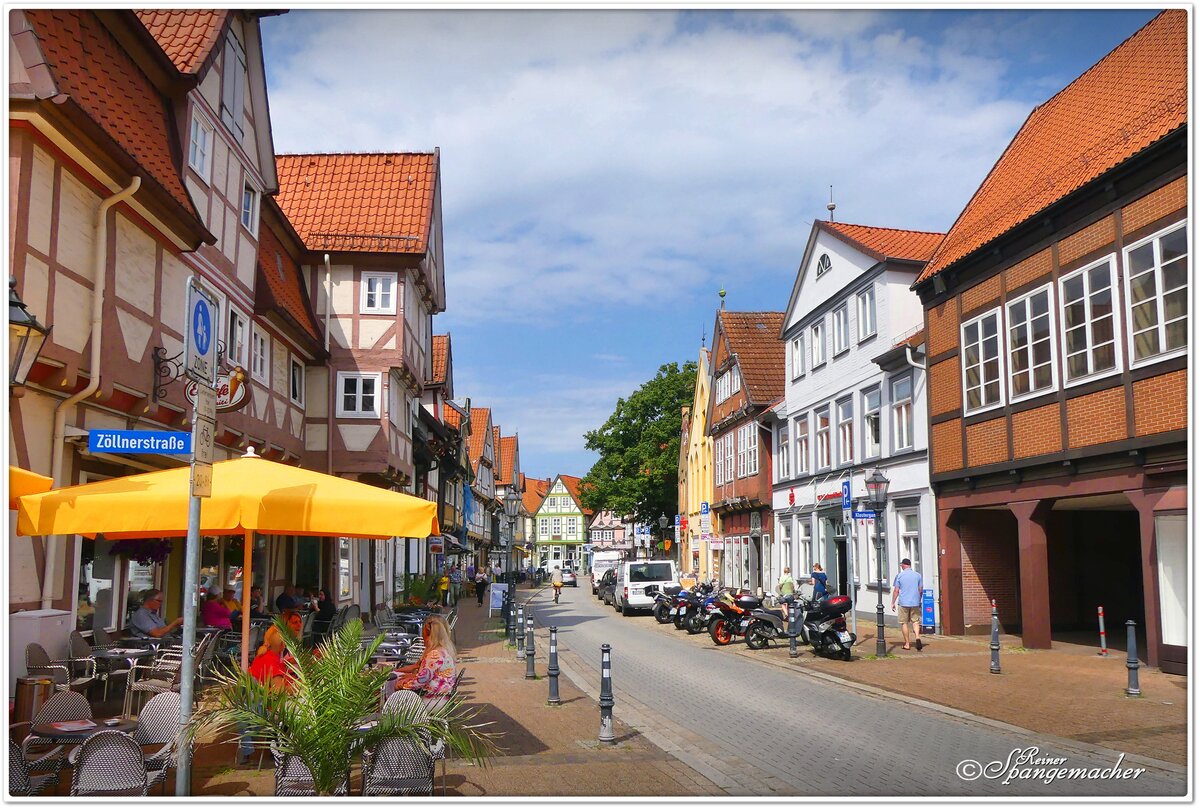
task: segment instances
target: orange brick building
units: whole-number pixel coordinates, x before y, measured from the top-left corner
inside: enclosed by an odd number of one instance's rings
[[[1125,620],[1134,619],[1150,665],[1185,672],[1187,648],[1187,302],[1190,267],[1187,201],[1187,17],[1184,11],[1165,11],[1046,103],[1034,110],[948,233],[914,287],[925,305],[930,386],[931,478],[937,490],[943,621],[948,632],[988,631],[993,598],[1006,631],[1019,627],[1028,648],[1048,648],[1053,637],[1075,632],[1096,633],[1096,608],[1104,606],[1110,634],[1123,643]]]

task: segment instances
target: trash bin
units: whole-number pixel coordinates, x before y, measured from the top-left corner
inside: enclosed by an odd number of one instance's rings
[[[54,694],[54,683],[51,678],[43,676],[25,676],[17,678],[16,682],[15,703],[12,719],[13,723],[31,722],[41,707]],[[27,725],[19,730],[22,740],[28,733]]]

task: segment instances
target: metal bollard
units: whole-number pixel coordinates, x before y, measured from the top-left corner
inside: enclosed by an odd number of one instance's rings
[[[506,625],[508,644],[515,644],[516,627],[515,620],[515,612],[513,608],[513,598],[510,590],[506,590],[505,595],[505,603],[507,604],[506,617]]]
[[[548,630],[550,634],[548,663],[549,693],[547,703],[552,706],[561,704],[558,681],[559,673],[557,649],[557,628],[553,626]]]
[[[615,744],[615,737],[613,731],[612,709],[615,703],[613,696],[611,674],[611,648],[609,644],[602,644],[601,648],[602,658],[602,665],[599,703],[601,719],[598,741],[607,744]]]
[[[526,618],[525,649],[525,659],[527,664],[526,668],[525,679],[536,679],[535,664],[534,627],[534,621],[531,609]]]
[[[788,629],[789,641],[789,658],[799,658],[799,652],[797,642],[797,620],[799,608],[798,603],[794,602],[789,605],[789,625]]]
[[[1107,657],[1108,653],[1103,606],[1098,606],[1098,612],[1100,643],[1101,649],[1098,655]]]
[[[990,646],[991,652],[990,673],[997,674],[1001,674],[1000,653],[999,628],[998,613],[995,600],[993,598],[992,603],[992,620],[991,641]]]
[[[517,660],[524,660],[526,657],[524,642],[524,631],[517,634],[516,641],[516,645],[517,649],[516,654]],[[517,606],[517,625],[524,628],[525,624],[524,611],[524,605],[522,604]]]
[[[1128,682],[1125,690],[1126,696],[1141,696],[1138,674],[1139,664],[1136,641],[1136,622],[1132,619],[1126,621],[1127,633],[1127,658]]]

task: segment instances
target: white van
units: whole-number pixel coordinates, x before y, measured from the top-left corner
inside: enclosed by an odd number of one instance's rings
[[[624,562],[617,567],[617,579],[614,594],[614,606],[617,611],[627,616],[631,610],[650,610],[655,603],[653,593],[646,595],[645,588],[653,584],[661,588],[669,586],[678,586],[678,573],[674,560],[643,560],[634,562]]]
[[[625,555],[623,551],[617,550],[604,550],[593,552],[591,579],[593,595],[598,595],[598,583],[606,571],[617,567],[623,560]]]

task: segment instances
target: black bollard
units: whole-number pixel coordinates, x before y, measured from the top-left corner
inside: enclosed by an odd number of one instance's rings
[[[550,635],[548,664],[549,694],[547,703],[552,706],[561,704],[559,693],[558,678],[560,671],[558,666],[557,643],[557,628],[552,626],[549,630]]]
[[[516,641],[517,650],[516,655],[518,660],[524,660],[526,656],[524,644],[524,633],[523,629],[525,625],[524,614],[524,605],[522,604],[517,606],[517,625],[522,627],[522,632],[517,634]]]
[[[534,621],[531,609],[526,616],[525,651],[526,668],[525,679],[536,679],[535,666],[534,627]]]
[[[998,613],[995,600],[993,598],[992,603],[992,622],[991,641],[990,646],[991,652],[990,673],[995,674],[1001,674],[1000,653],[999,628]]]
[[[613,731],[612,709],[615,703],[613,696],[611,673],[611,648],[609,644],[602,644],[601,648],[602,656],[602,665],[599,703],[601,719],[598,741],[605,744],[615,744],[615,737]]]
[[[789,606],[789,625],[788,629],[789,643],[789,658],[799,658],[799,652],[797,642],[797,621],[799,609],[799,603],[794,601]]]
[[[515,612],[513,608],[513,599],[511,589],[506,589],[504,596],[504,602],[506,605],[505,615],[507,636],[509,644],[515,645],[516,628],[515,619]]]
[[[1127,658],[1128,682],[1125,691],[1126,695],[1134,697],[1141,696],[1138,674],[1139,664],[1136,641],[1136,622],[1132,620],[1126,620],[1127,632]]]

